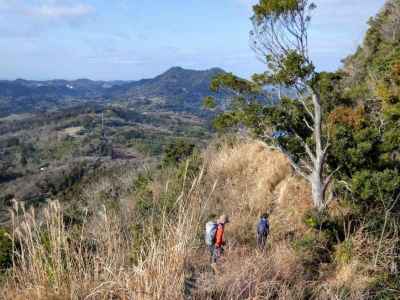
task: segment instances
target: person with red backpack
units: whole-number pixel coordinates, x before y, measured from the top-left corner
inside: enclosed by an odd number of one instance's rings
[[[229,219],[227,215],[222,215],[218,220],[217,228],[215,236],[214,255],[214,262],[216,262],[221,256],[223,252],[223,247],[225,244],[224,238],[224,234],[225,224],[229,223]]]
[[[224,240],[224,230],[225,224],[229,223],[229,219],[227,215],[222,215],[215,224],[215,222],[211,221],[206,224],[206,232],[205,239],[210,251],[211,257],[211,262],[215,264],[223,252],[223,247],[225,243]]]

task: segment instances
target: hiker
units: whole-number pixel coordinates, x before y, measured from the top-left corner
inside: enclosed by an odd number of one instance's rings
[[[209,249],[212,263],[216,263],[218,259],[221,255],[223,251],[224,239],[223,240],[224,230],[225,223],[229,223],[229,219],[227,215],[222,215],[216,222],[212,221],[207,222],[206,227],[205,241]]]
[[[257,245],[259,249],[263,251],[265,248],[266,242],[269,232],[269,224],[268,217],[269,217],[267,213],[265,213],[260,216],[260,219],[257,225]]]
[[[214,221],[210,221],[206,223],[205,237],[205,241],[208,247],[210,253],[211,261],[213,260],[214,253],[215,235],[218,227],[216,222]]]
[[[224,230],[225,224],[229,223],[229,219],[227,215],[222,215],[218,220],[217,228],[215,236],[215,240],[213,257],[213,261],[215,264],[222,254],[224,250],[223,247],[225,245],[224,238]]]

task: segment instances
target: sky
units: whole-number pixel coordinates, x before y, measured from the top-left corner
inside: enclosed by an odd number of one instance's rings
[[[21,78],[37,80],[60,78],[68,79],[87,78],[98,80],[134,80],[153,77],[173,66],[195,69],[204,69],[219,67],[244,77],[265,69],[249,47],[248,38],[251,27],[250,19],[252,6],[257,0],[0,0],[0,79],[12,79]],[[353,52],[360,43],[367,28],[367,20],[379,11],[386,0],[314,0],[318,8],[314,11],[310,37],[311,56],[318,69],[332,71],[340,67],[342,59]]]

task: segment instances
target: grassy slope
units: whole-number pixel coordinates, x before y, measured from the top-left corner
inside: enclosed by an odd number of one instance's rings
[[[390,255],[384,251],[390,248],[390,241],[383,240],[384,247],[375,267],[374,262],[378,241],[370,238],[361,231],[351,232],[350,225],[345,237],[333,237],[311,225],[315,219],[306,216],[310,210],[310,192],[307,184],[293,174],[289,165],[283,156],[253,141],[213,143],[202,155],[202,165],[197,169],[189,164],[183,165],[177,170],[167,170],[138,181],[128,175],[117,184],[126,186],[126,194],[120,196],[117,208],[104,205],[88,215],[82,225],[64,230],[62,208],[56,203],[50,204],[41,219],[48,220],[41,225],[31,217],[32,213],[20,214],[21,225],[16,228],[15,237],[24,256],[15,258],[17,265],[9,274],[3,286],[3,297],[10,299],[61,299],[71,297],[75,299],[108,299],[113,296],[119,299],[269,299],[359,299],[372,297],[381,271],[387,267]],[[204,225],[212,212],[230,214],[231,222],[226,229],[227,248],[224,258],[219,265],[217,274],[213,273],[208,263],[208,256],[202,240]],[[267,209],[271,214],[271,235],[266,253],[259,253],[254,246],[254,230],[258,215]],[[332,219],[340,219],[346,228],[347,207],[336,203],[330,209]],[[85,193],[96,199],[97,189]],[[135,187],[129,188],[135,180]]]

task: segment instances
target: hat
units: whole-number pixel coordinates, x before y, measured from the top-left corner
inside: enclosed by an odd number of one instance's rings
[[[221,215],[218,221],[218,223],[223,223],[221,224],[229,223],[229,217],[226,215]]]

